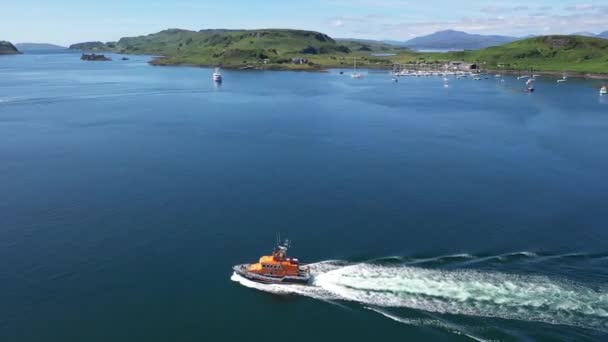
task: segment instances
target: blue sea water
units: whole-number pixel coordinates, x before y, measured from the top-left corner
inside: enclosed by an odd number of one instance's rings
[[[223,71],[225,82],[218,86],[211,81],[212,69],[149,66],[147,56],[131,56],[129,61],[83,62],[73,52],[0,57],[0,341],[262,341],[280,336],[291,341],[450,340],[599,341],[608,339],[608,97],[599,97],[599,81],[538,79],[535,93],[523,93],[524,83],[513,78],[481,80],[450,79],[446,88],[441,78],[402,78],[395,84],[387,73],[368,73],[360,81],[333,70],[326,73]],[[312,287],[259,285],[232,275],[231,265],[253,261],[272,250],[276,231],[294,240],[293,254],[311,265],[315,277]]]

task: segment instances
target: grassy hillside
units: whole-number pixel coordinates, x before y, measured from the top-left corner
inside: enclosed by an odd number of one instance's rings
[[[499,69],[501,65],[513,70],[533,68],[540,71],[567,71],[593,73],[608,73],[608,40],[596,38],[579,36],[542,36],[514,42],[505,45],[478,50],[446,54],[444,57],[448,59],[478,62],[486,68]]]
[[[277,29],[249,30],[209,30],[195,31],[171,29],[144,36],[123,38],[116,42],[101,43],[93,42],[72,45],[70,48],[92,51],[109,51],[134,54],[147,54],[163,56],[153,62],[159,65],[177,65],[181,64],[204,65],[221,65],[229,67],[253,67],[305,69],[333,66],[346,66],[352,64],[352,56],[360,56],[360,64],[391,66],[391,61],[387,58],[375,58],[370,55],[374,52],[385,53],[400,49],[386,44],[378,44],[348,41],[337,41],[322,33],[310,31]],[[309,59],[307,64],[292,64],[291,59],[297,57]]]
[[[236,68],[299,69],[321,69],[331,67],[351,67],[355,56],[360,67],[390,68],[393,64],[444,63],[448,61],[461,60],[479,64],[486,69],[526,70],[532,68],[538,71],[596,73],[608,74],[608,40],[581,36],[545,36],[521,40],[500,46],[471,51],[444,53],[419,53],[379,42],[355,40],[335,40],[324,34],[311,31],[274,29],[252,30],[210,30],[194,31],[172,29],[145,36],[123,38],[116,42],[91,42],[74,45],[70,48],[94,51],[109,51],[133,54],[147,54],[163,56],[152,63],[159,65],[219,65]],[[296,57],[307,58],[308,64],[293,64],[291,59]]]
[[[0,55],[17,54],[19,54],[20,53],[15,46],[11,43],[7,41],[0,41]]]
[[[394,53],[408,51],[407,48],[402,47],[391,44],[385,43],[381,41],[366,40],[358,39],[336,39],[337,42],[348,47],[351,51],[356,52],[362,52],[387,53]]]
[[[69,49],[88,51],[106,51],[111,50],[105,43],[98,41],[96,42],[86,42],[74,44],[69,46]]]

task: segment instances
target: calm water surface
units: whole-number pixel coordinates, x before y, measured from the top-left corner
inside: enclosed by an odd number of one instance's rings
[[[262,341],[278,336],[294,341],[446,340],[557,341],[561,340],[600,341],[608,338],[608,97],[600,98],[598,82],[570,80],[562,85],[550,79],[538,80],[536,94],[522,93],[523,83],[516,80],[450,80],[447,89],[440,78],[404,78],[393,84],[386,73],[371,73],[359,81],[337,72],[319,73],[224,71],[225,83],[216,87],[211,81],[212,69],[150,67],[146,57],[132,57],[130,61],[81,62],[76,54],[40,54],[0,57],[0,341]],[[232,275],[231,265],[254,260],[271,250],[277,230],[294,240],[293,254],[312,264],[316,279],[312,287],[258,286]]]

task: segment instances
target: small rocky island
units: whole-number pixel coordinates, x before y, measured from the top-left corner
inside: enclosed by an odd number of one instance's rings
[[[96,53],[89,54],[85,54],[83,53],[81,57],[81,60],[88,61],[109,61],[113,60],[109,57],[104,56],[106,55],[100,54],[94,54]]]
[[[7,41],[0,41],[0,55],[5,55],[20,54],[19,50],[11,43]]]

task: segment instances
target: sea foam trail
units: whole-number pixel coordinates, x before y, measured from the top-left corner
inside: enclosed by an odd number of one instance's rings
[[[373,311],[381,315],[397,322],[409,325],[420,326],[429,326],[441,328],[455,334],[465,336],[471,339],[476,341],[485,342],[486,340],[471,334],[467,332],[461,327],[451,324],[435,319],[422,319],[420,318],[416,319],[401,317],[380,309],[370,307],[366,307],[366,309]]]
[[[258,284],[233,275],[233,279],[246,286],[274,293],[301,295],[327,301],[344,300],[374,307],[400,307],[439,313],[456,314],[542,322],[575,326],[608,332],[608,289],[593,289],[580,284],[538,276],[532,276],[468,270],[453,271],[426,269],[404,265],[392,266],[365,263],[350,265],[328,262],[312,264],[313,286],[283,285],[270,285]]]
[[[595,290],[580,285],[538,276],[521,276],[508,274],[472,271],[448,271],[424,269],[406,266],[398,266],[394,267],[369,264],[356,264],[321,274],[314,279],[314,285],[345,299],[369,305],[389,307],[403,307],[433,312],[536,321],[585,327],[608,332],[608,292]]]

